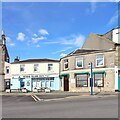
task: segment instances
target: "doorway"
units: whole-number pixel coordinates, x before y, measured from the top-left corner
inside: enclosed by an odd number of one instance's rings
[[[66,76],[64,76],[64,91],[69,91],[69,78]]]

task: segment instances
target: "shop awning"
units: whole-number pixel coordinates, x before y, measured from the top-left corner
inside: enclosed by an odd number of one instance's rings
[[[92,73],[95,74],[105,74],[106,76],[106,72],[104,71],[96,71]]]
[[[87,72],[76,72],[78,73],[74,73],[74,77],[76,77],[76,75],[88,74],[89,75],[91,73]]]
[[[62,77],[67,76],[69,79],[70,75],[68,74],[62,74],[58,76],[60,77],[58,78],[62,79]]]

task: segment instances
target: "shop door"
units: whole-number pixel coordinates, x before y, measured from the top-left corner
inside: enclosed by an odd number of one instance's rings
[[[64,91],[69,91],[69,78],[66,76],[64,76]]]
[[[118,91],[120,91],[120,70],[118,70]]]

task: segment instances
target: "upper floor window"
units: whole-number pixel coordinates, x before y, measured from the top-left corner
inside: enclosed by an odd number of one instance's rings
[[[23,72],[25,71],[25,65],[20,65],[20,71]]]
[[[9,74],[9,66],[6,66],[6,74]]]
[[[53,69],[53,64],[48,64],[48,71],[52,71]]]
[[[76,59],[76,68],[83,68],[83,57],[79,57],[77,58]]]
[[[68,69],[68,59],[65,59],[64,62],[64,70]]]
[[[39,64],[34,64],[34,72],[37,72],[39,67]]]
[[[103,66],[104,66],[104,55],[101,54],[100,56],[100,54],[96,56],[96,67]]]

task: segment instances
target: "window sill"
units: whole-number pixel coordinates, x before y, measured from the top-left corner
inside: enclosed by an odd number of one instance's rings
[[[96,66],[96,68],[105,68],[107,66],[104,65],[102,66]]]
[[[76,68],[73,70],[85,69],[82,67],[80,68]]]
[[[69,70],[68,67],[67,69],[63,69],[63,71],[65,71]]]

